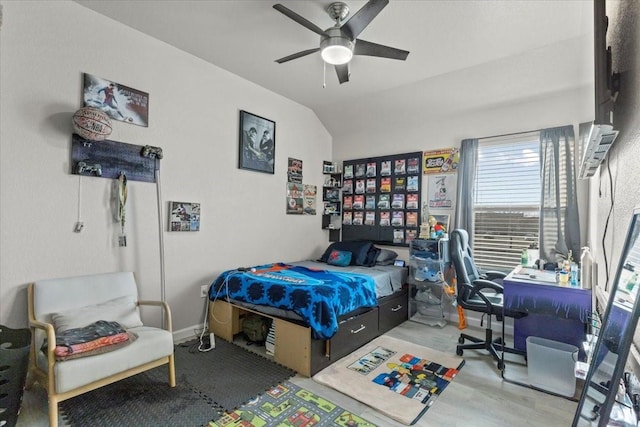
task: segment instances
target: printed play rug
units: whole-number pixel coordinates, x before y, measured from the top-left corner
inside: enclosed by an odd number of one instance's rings
[[[322,426],[357,427],[377,427],[376,425],[365,420],[360,417],[345,410],[339,406],[288,381],[285,381],[232,412],[227,412],[220,418],[209,423],[210,427],[238,426],[249,427],[277,426],[282,427]]]
[[[462,358],[388,336],[383,335],[316,374],[313,378],[317,382],[330,387],[371,407],[391,418],[406,425],[412,425],[426,412],[455,377],[465,362]]]

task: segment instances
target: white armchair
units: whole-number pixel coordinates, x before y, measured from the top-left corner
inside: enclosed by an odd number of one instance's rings
[[[137,287],[133,272],[119,272],[57,279],[41,280],[30,284],[28,290],[28,301],[29,325],[33,333],[29,369],[29,382],[38,381],[47,391],[48,397],[50,426],[58,426],[58,402],[62,401],[164,364],[168,365],[168,386],[175,387],[175,372],[170,308],[166,302],[139,300]],[[101,354],[58,361],[54,353],[55,345],[48,345],[46,353],[40,350],[46,337],[48,343],[56,343],[56,333],[69,328],[83,327],[98,320],[116,321],[138,337],[129,344]],[[163,311],[164,321],[163,328],[144,326],[140,318],[138,307],[143,305],[159,306]]]

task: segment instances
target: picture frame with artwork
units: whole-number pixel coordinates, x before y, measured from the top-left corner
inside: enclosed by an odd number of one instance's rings
[[[238,165],[239,169],[250,170],[270,174],[274,174],[276,135],[276,123],[266,118],[241,110],[239,118],[239,161]]]
[[[333,188],[324,188],[323,200],[326,201],[339,201],[340,199],[340,193],[339,189]]]
[[[83,74],[83,105],[86,107],[91,107],[99,109],[105,112],[111,119],[148,128],[149,118],[149,94],[140,90],[126,86],[122,84],[86,73]]]
[[[200,203],[170,201],[169,204],[169,231],[199,231],[201,210],[200,207]]]

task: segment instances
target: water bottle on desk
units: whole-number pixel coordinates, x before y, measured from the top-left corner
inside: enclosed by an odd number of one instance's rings
[[[521,258],[521,263],[523,267],[529,266],[528,265],[528,252],[526,248],[524,249],[522,249]]]
[[[579,272],[578,265],[574,262],[572,262],[570,268],[570,282],[571,286],[576,287],[578,286],[578,282]]]

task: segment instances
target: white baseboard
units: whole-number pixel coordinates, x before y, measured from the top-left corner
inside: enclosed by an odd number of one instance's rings
[[[198,324],[179,330],[175,330],[172,332],[174,343],[178,343],[187,341],[199,337],[196,333],[196,331],[202,331],[202,324]]]

